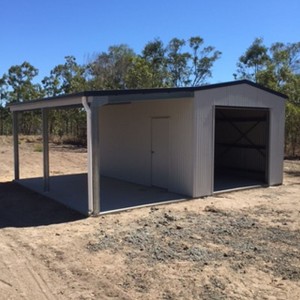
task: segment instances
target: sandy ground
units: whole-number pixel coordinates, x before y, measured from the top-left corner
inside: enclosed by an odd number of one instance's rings
[[[85,218],[44,197],[29,191],[11,182],[13,169],[11,144],[9,139],[0,137],[0,299],[300,299],[300,161],[285,161],[284,185],[280,186],[242,191],[174,204],[140,209],[93,218]],[[51,147],[52,174],[80,173],[86,171],[86,152],[81,149],[62,147]],[[20,140],[21,176],[39,176],[42,155],[39,151],[39,143],[25,136]]]

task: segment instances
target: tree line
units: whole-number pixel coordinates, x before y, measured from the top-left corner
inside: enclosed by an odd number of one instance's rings
[[[271,89],[278,91],[287,95],[288,99],[286,106],[285,141],[285,155],[294,157],[300,154],[300,42],[294,43],[289,43],[285,44],[281,42],[275,42],[268,48],[264,43],[262,38],[256,38],[246,51],[239,59],[237,65],[237,71],[234,75],[235,79],[243,78],[251,80]]]
[[[105,51],[95,54],[84,64],[79,64],[74,56],[66,56],[64,62],[54,67],[47,76],[37,83],[38,69],[26,61],[19,65],[12,66],[0,78],[0,135],[11,134],[12,129],[11,120],[7,105],[14,102],[22,102],[47,97],[51,97],[88,90],[124,89],[197,86],[207,84],[212,75],[212,70],[215,62],[221,58],[221,52],[211,45],[206,45],[201,37],[197,36],[186,39],[173,38],[166,45],[158,38],[146,43],[141,52],[137,53],[127,45],[123,44],[111,46]],[[286,44],[279,42],[274,43],[269,47],[265,45],[263,39],[257,37],[240,57],[237,62],[236,73],[232,75],[236,79],[248,79],[285,94],[290,98],[287,103],[286,124],[286,153],[295,156],[300,143],[300,42]],[[49,119],[49,128],[51,136],[68,137],[72,140],[80,140],[85,133],[85,112],[81,109],[68,109],[64,110],[52,110]],[[22,119],[20,131],[24,134],[39,134],[41,118],[40,112],[22,113]]]

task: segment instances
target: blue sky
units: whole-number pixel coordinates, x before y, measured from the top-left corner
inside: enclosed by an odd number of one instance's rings
[[[26,60],[40,70],[39,79],[47,75],[54,66],[64,62],[65,55],[74,55],[79,63],[84,63],[97,52],[106,51],[109,46],[124,43],[131,46],[138,54],[147,42],[156,38],[160,38],[166,43],[174,37],[185,38],[198,35],[205,39],[205,44],[214,46],[223,53],[213,69],[213,78],[209,79],[209,83],[214,83],[233,80],[237,60],[253,41],[255,37],[262,37],[267,45],[278,41],[286,43],[300,41],[300,0],[261,0],[242,1],[229,0],[225,1],[175,0],[78,0],[0,0],[1,23],[0,30],[1,35],[0,44],[0,76],[8,70],[10,66],[20,64]]]

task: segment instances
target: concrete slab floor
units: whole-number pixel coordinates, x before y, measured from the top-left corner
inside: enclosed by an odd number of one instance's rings
[[[228,173],[224,172],[226,173],[216,173],[214,179],[214,192],[220,192],[233,190],[242,189],[266,185],[266,184],[263,180],[248,176],[240,176],[236,174],[232,174]]]
[[[186,196],[170,192],[164,189],[145,186],[107,177],[101,177],[100,186],[100,193],[101,202],[100,204],[101,212],[106,212],[121,209],[170,201],[183,200],[189,198]],[[44,193],[43,186],[43,178],[37,178],[23,179],[16,181],[20,184],[30,189],[46,196],[69,207],[86,215],[88,212],[87,174],[76,174],[72,175],[50,176],[50,191]]]
[[[107,177],[102,176],[100,183],[100,204],[101,212],[106,212],[140,206],[172,201],[186,200],[188,196],[170,192],[161,188],[145,186]],[[88,202],[87,179],[87,174],[75,174],[71,175],[50,176],[50,191],[44,192],[43,178],[35,178],[23,179],[16,181],[21,185],[56,201],[85,215],[88,215]],[[214,189],[214,193],[266,185],[262,180],[220,173],[215,175]]]

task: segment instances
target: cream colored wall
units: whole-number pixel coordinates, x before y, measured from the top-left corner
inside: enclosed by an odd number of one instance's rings
[[[169,158],[169,190],[175,192],[187,195],[192,195],[193,191],[193,165],[192,161],[193,133],[193,103],[191,99],[170,100],[135,102],[131,104],[113,105],[103,106],[100,111],[100,140],[101,174],[107,176],[146,185],[151,185],[151,118],[156,117],[169,117],[169,147],[170,151]]]

